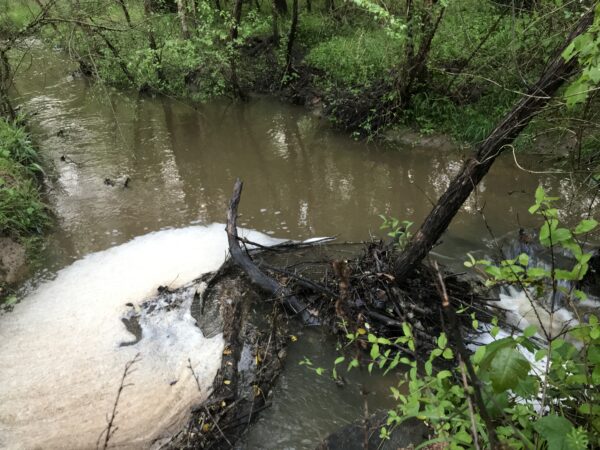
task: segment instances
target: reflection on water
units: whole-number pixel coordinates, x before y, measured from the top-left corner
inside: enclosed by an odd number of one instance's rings
[[[312,449],[329,434],[363,417],[365,410],[373,412],[378,409],[393,407],[394,403],[389,394],[389,386],[396,386],[402,378],[397,374],[390,374],[383,376],[375,369],[371,377],[365,369],[346,371],[346,364],[338,365],[338,371],[345,381],[343,386],[337,385],[332,379],[329,371],[324,375],[320,376],[299,363],[305,358],[309,358],[315,367],[331,368],[336,357],[340,355],[340,350],[335,350],[336,340],[324,331],[313,329],[307,329],[300,333],[298,342],[289,344],[285,370],[281,374],[274,389],[272,405],[262,413],[254,426],[250,428],[237,447],[243,449]]]
[[[271,99],[257,98],[246,104],[217,102],[194,109],[174,100],[121,93],[104,86],[90,87],[86,81],[69,75],[68,65],[56,55],[41,55],[17,84],[17,95],[25,110],[34,114],[33,125],[36,138],[55,169],[51,202],[61,222],[56,238],[57,249],[67,258],[103,249],[145,232],[171,226],[223,221],[225,206],[235,177],[242,177],[247,184],[241,207],[244,225],[265,232],[296,238],[318,235],[340,234],[342,239],[359,240],[379,231],[379,214],[392,214],[418,223],[430,209],[430,201],[438,198],[461,165],[462,154],[420,149],[391,148],[357,142],[330,130],[323,121],[301,108],[281,104]],[[511,157],[500,159],[455,220],[448,234],[446,253],[467,249],[486,233],[476,206],[486,204],[487,219],[499,235],[515,228],[517,220],[528,226],[526,210],[541,176],[518,170]],[[568,195],[569,185],[546,174],[542,180],[548,188],[559,188],[563,197]],[[104,185],[105,178],[116,179],[130,177],[130,187]]]
[[[257,98],[244,105],[218,102],[195,109],[173,100],[120,93],[103,86],[90,88],[84,80],[68,77],[64,64],[34,65],[18,86],[18,96],[27,111],[33,113],[33,130],[45,156],[54,167],[51,202],[61,222],[55,237],[55,250],[63,255],[62,266],[70,258],[103,249],[145,232],[171,226],[222,221],[227,200],[235,177],[240,176],[246,181],[246,189],[241,207],[243,225],[265,232],[294,238],[338,234],[345,240],[359,240],[379,231],[379,214],[392,214],[418,223],[430,209],[432,203],[444,190],[453,174],[460,168],[462,154],[420,149],[391,148],[356,142],[331,130],[318,118],[300,108],[281,104],[267,98]],[[468,249],[486,232],[476,206],[486,204],[487,219],[499,235],[514,228],[518,219],[522,225],[529,225],[526,211],[541,177],[517,169],[510,157],[500,160],[455,220],[447,236],[446,253]],[[568,191],[557,179],[545,175],[544,185]],[[106,178],[117,181],[115,187],[104,184]],[[127,189],[121,185],[126,177],[132,179]]]

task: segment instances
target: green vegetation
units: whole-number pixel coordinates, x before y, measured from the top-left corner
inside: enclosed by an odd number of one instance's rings
[[[560,308],[558,299],[577,313],[576,304],[587,297],[575,285],[562,283],[581,281],[586,274],[592,254],[584,251],[582,246],[588,235],[597,228],[599,222],[590,218],[581,220],[573,229],[561,227],[554,204],[557,198],[549,197],[539,186],[530,213],[540,217],[539,243],[553,255],[569,253],[574,261],[572,268],[532,266],[528,254],[522,254],[496,265],[489,261],[471,258],[464,265],[470,268],[480,268],[488,286],[513,286],[525,292],[530,306],[538,318],[538,323],[512,335],[501,335],[498,317],[486,326],[493,340],[470,354],[465,345],[465,339],[453,316],[452,306],[443,306],[447,329],[437,337],[437,347],[426,357],[415,358],[409,355],[419,355],[415,337],[409,324],[404,323],[400,337],[386,338],[372,334],[367,326],[347,334],[348,347],[361,340],[369,350],[368,373],[377,368],[386,372],[401,367],[407,368],[404,377],[398,386],[391,387],[391,394],[397,403],[395,408],[388,411],[387,425],[381,429],[381,437],[388,438],[394,427],[412,418],[422,420],[432,428],[435,437],[425,444],[442,443],[452,449],[482,448],[581,450],[600,447],[600,324],[597,316],[592,314],[585,320],[581,318],[567,331],[561,327],[553,329],[553,317]],[[348,370],[359,367],[359,359],[340,356],[334,362],[333,377],[337,378],[340,364],[348,363]],[[323,368],[314,366],[306,359],[301,363],[321,376],[327,371]],[[473,313],[473,329],[479,331],[480,325]]]
[[[78,61],[82,72],[110,84],[200,101],[223,95],[242,97],[252,91],[279,93],[299,103],[321,104],[330,122],[359,136],[374,136],[397,124],[408,125],[424,133],[441,132],[454,136],[459,142],[480,142],[533,83],[584,11],[594,6],[595,1],[565,2],[558,0],[503,2],[464,0],[386,2],[382,0],[310,1],[300,5],[298,16],[282,1],[202,0],[146,0],[138,2],[122,0],[97,0],[82,2],[51,1],[45,10],[40,2],[3,0],[7,12],[0,27],[4,34],[28,30],[62,48]],[[598,99],[596,86],[599,81],[598,17],[593,27],[564,53],[565,58],[579,58],[583,70],[563,96],[548,106],[523,133],[516,147],[524,149],[537,142],[548,152],[561,152],[543,142],[557,143],[572,150],[567,161],[579,169],[597,165],[599,159]]]
[[[49,219],[46,208],[41,199],[37,177],[42,173],[37,161],[37,155],[25,130],[20,126],[0,119],[0,235],[6,235],[19,240],[38,234],[48,225]]]

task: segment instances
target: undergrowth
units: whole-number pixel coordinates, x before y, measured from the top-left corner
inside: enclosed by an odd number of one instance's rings
[[[49,216],[40,194],[38,177],[42,170],[38,162],[37,154],[26,131],[23,127],[0,120],[0,235],[5,235],[20,240],[41,233],[49,223]]]

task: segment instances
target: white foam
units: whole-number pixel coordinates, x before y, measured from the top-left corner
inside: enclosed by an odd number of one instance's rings
[[[572,313],[564,308],[557,308],[552,314],[544,307],[540,304],[530,299],[533,296],[522,290],[517,289],[513,287],[508,287],[507,291],[500,293],[500,300],[497,305],[501,308],[507,311],[506,315],[507,321],[517,328],[524,329],[531,325],[535,326],[539,331],[537,335],[541,338],[547,337],[555,337],[567,329],[578,325],[578,321],[574,318]]]
[[[224,224],[160,231],[137,238],[125,244],[87,256],[59,272],[56,279],[45,283],[8,313],[0,317],[0,448],[44,448],[79,449],[94,448],[113,406],[125,364],[139,354],[141,359],[134,366],[121,397],[115,422],[118,428],[110,443],[123,448],[149,447],[154,441],[177,430],[186,418],[191,407],[205,399],[210,393],[212,382],[220,365],[224,342],[221,334],[207,340],[189,313],[191,298],[187,299],[182,308],[167,312],[158,320],[142,320],[143,337],[137,344],[121,347],[120,343],[134,340],[121,321],[128,309],[127,302],[137,305],[156,293],[157,286],[166,285],[176,288],[207,272],[216,270],[226,258],[227,246]],[[265,245],[280,242],[259,233],[243,231],[249,240]],[[200,391],[188,366],[188,358],[200,380]]]

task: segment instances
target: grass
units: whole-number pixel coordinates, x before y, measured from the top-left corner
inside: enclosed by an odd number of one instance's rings
[[[305,61],[312,66],[325,72],[330,82],[352,85],[367,85],[383,76],[400,63],[402,52],[402,43],[392,40],[384,30],[358,30],[350,36],[336,36],[317,45],[306,56]]]
[[[22,127],[0,120],[0,235],[5,235],[20,240],[42,233],[49,223],[49,216],[46,207],[42,201],[37,177],[40,173],[41,169],[37,161],[37,154],[34,149],[27,133]]]

